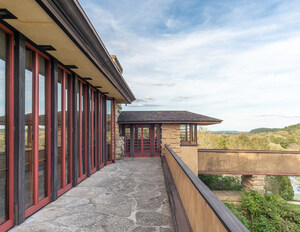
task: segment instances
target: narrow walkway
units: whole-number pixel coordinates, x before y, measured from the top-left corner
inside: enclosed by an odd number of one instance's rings
[[[64,232],[71,231],[81,232],[85,231],[90,232],[94,231],[105,232],[125,232],[129,231],[136,232],[173,232],[173,226],[168,197],[166,190],[164,178],[160,158],[127,158],[114,164],[105,167],[91,176],[62,196],[56,201],[48,205],[35,214],[30,217],[22,224],[12,229],[13,232],[26,231],[30,232],[39,231],[60,231]]]

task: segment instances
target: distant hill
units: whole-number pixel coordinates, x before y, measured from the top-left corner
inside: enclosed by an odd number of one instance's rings
[[[254,129],[249,132],[251,134],[265,133],[272,132],[276,132],[282,130],[281,128],[256,128],[258,129]]]
[[[283,128],[284,131],[293,131],[300,130],[300,123],[298,124],[297,124],[289,126]]]
[[[285,131],[289,131],[289,132],[293,131],[300,130],[300,123],[298,124],[292,125],[282,128],[260,128],[254,129],[249,132],[251,134],[266,133],[270,132]]]
[[[225,130],[220,130],[222,131],[212,131],[212,133],[221,134],[221,133],[228,134],[233,134],[246,133],[250,133],[247,131],[237,131],[233,130],[231,131],[227,130],[229,131]]]

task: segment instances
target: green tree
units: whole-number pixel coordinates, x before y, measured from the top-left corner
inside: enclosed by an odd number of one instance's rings
[[[279,194],[283,199],[288,200],[293,200],[294,196],[294,193],[291,181],[289,177],[287,176],[267,176],[266,179],[266,183],[265,188],[266,192],[268,192],[274,194]]]

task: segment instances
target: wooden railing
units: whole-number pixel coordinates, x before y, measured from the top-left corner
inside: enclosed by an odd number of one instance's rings
[[[191,226],[194,232],[203,231],[219,232],[223,231],[244,232],[248,230],[231,212],[217,197],[189,168],[169,146],[165,145],[167,149],[165,156],[168,165],[177,189],[179,193],[182,203]]]

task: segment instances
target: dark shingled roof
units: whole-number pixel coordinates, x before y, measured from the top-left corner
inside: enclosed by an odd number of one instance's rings
[[[190,112],[186,111],[122,111],[119,116],[118,121],[118,123],[122,124],[139,123],[193,123],[207,125],[220,123],[223,121],[222,120]]]

